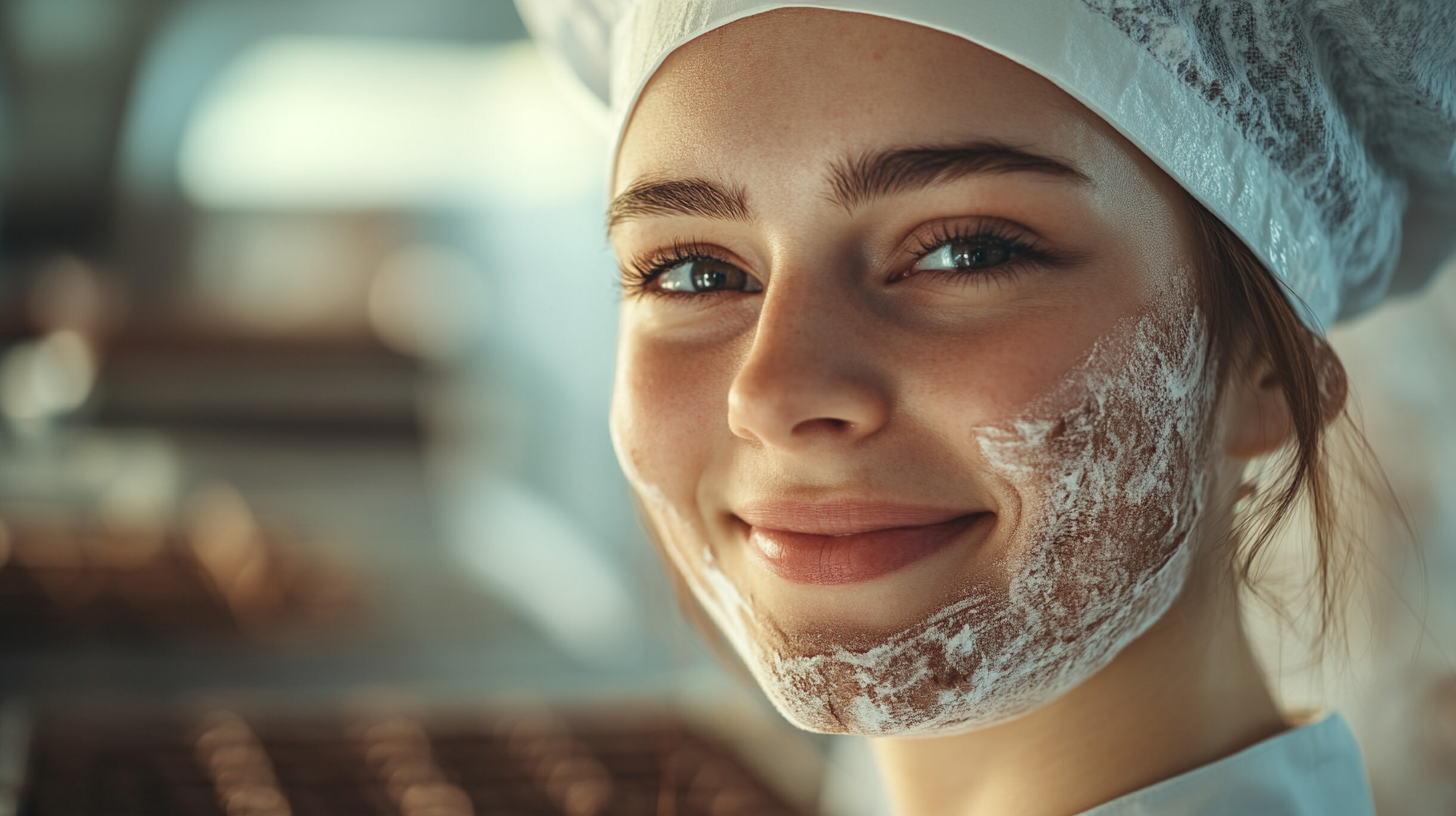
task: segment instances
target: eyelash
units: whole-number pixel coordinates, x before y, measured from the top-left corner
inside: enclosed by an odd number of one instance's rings
[[[917,240],[919,246],[910,269],[896,275],[894,281],[917,275],[946,275],[958,278],[1007,279],[1021,273],[1026,265],[1053,265],[1059,261],[1060,254],[1034,240],[1030,240],[1004,223],[991,221],[967,225],[937,224],[930,233]],[[707,250],[702,244],[695,242],[674,243],[670,248],[649,253],[633,260],[621,270],[622,287],[628,296],[648,295],[678,296],[652,288],[652,284],[661,274],[683,263],[699,261],[733,262],[721,255]],[[914,271],[912,266],[948,244],[978,242],[996,241],[1007,247],[1013,257],[1004,264],[990,269],[965,271],[945,270]]]
[[[648,295],[665,296],[678,296],[684,293],[671,293],[651,288],[653,283],[661,274],[683,263],[698,261],[713,261],[730,264],[734,263],[720,254],[708,251],[697,242],[675,243],[670,248],[649,253],[633,260],[621,270],[622,286],[628,296]]]
[[[908,270],[895,276],[895,281],[924,274],[949,276],[960,279],[975,278],[993,280],[1010,279],[1023,272],[1028,265],[1055,265],[1061,258],[1060,254],[1035,239],[1028,240],[1024,233],[998,221],[986,221],[969,224],[937,224],[929,233],[918,239],[919,249],[914,254],[915,261]],[[996,242],[1006,246],[1011,256],[1006,263],[991,268],[975,270],[930,270],[916,271],[913,267],[926,257],[949,244],[977,242]]]

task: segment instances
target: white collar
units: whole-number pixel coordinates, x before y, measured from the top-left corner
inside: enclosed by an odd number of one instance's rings
[[[1346,722],[1339,714],[1330,714],[1315,722],[1287,731],[1220,760],[1140,790],[1084,812],[1081,816],[1243,816],[1373,816],[1374,808],[1360,750]]]

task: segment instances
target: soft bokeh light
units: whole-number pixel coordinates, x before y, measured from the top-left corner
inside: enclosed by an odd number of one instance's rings
[[[557,94],[538,53],[528,44],[482,46],[284,37],[259,42],[229,68],[188,128],[179,158],[183,187],[194,201],[209,207],[318,207],[425,206],[487,197],[527,205],[572,199],[597,188],[602,142]]]
[[[30,428],[81,406],[90,393],[96,373],[96,363],[86,339],[76,331],[60,330],[35,341],[18,345],[10,349],[0,361],[0,410],[17,427]]]
[[[381,341],[397,351],[427,359],[446,360],[460,355],[481,339],[490,327],[485,316],[492,312],[488,288],[483,277],[463,254],[446,248],[421,244],[400,250],[380,264],[369,287],[367,308],[371,326]]]

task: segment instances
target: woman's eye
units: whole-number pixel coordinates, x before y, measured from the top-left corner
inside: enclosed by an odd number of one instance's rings
[[[1017,255],[1016,247],[1004,241],[996,239],[971,239],[950,241],[933,250],[918,261],[914,268],[918,271],[968,271],[998,267],[1012,261]]]
[[[730,291],[750,293],[762,291],[762,285],[755,277],[728,263],[710,259],[697,259],[682,262],[670,267],[658,275],[656,279],[658,290],[670,292],[699,293]]]

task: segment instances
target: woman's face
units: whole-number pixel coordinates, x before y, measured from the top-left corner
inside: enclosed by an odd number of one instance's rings
[[[682,47],[658,70],[636,107],[618,154],[609,231],[626,279],[612,426],[617,452],[667,556],[787,715],[816,730],[874,733],[942,732],[1015,716],[1095,671],[1165,610],[1186,574],[1188,542],[1203,501],[1210,405],[1177,186],[1101,120],[1033,73],[956,36],[864,15],[795,10],[741,20]]]

